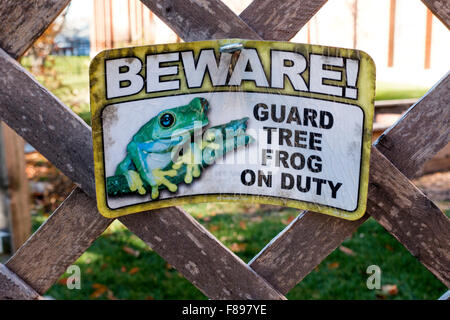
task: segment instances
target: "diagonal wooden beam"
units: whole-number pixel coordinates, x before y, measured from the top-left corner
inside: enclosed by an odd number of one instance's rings
[[[447,0],[422,0],[422,1],[430,10],[446,27],[450,29],[450,2]]]
[[[255,0],[238,16],[219,0],[201,1],[191,0],[187,1],[181,0],[141,0],[146,6],[156,14],[182,38],[186,41],[193,41],[209,39],[232,38],[287,40],[292,38],[326,2],[326,0]]]
[[[421,167],[431,158],[430,154],[434,155],[444,147],[448,142],[450,138],[450,108],[448,108],[450,92],[450,71],[436,85],[431,88],[428,94],[418,101],[399,120],[398,125],[394,125],[383,133],[374,144],[396,167],[401,168],[402,173],[411,179]],[[425,133],[430,126],[434,129]],[[398,143],[403,140],[405,143]]]
[[[14,273],[10,271],[7,267],[0,263],[0,300],[10,300],[14,299],[27,300],[32,300],[41,299],[40,295]]]
[[[43,87],[19,64],[0,49],[0,73],[8,76],[0,78],[0,118],[21,135],[63,172],[77,182],[86,194],[77,188],[41,227],[17,252],[5,265],[22,278],[38,292],[43,293],[53,284],[69,265],[73,263],[107,227],[111,221],[100,215],[96,208],[93,173],[92,141],[90,128],[84,124],[82,120]],[[120,219],[131,231],[148,243],[154,243],[156,251],[176,268],[210,298],[241,299],[245,297],[255,299],[285,299],[236,256],[227,249],[205,229],[179,208],[174,208],[158,210],[158,214],[147,212],[136,214]],[[224,288],[224,281],[209,281],[218,269],[225,278],[239,277],[240,281],[230,283]],[[204,246],[196,257],[192,252],[183,250],[186,247],[196,248],[200,245]],[[197,234],[202,234],[203,241],[199,244],[195,238]],[[192,273],[193,264],[199,273]],[[186,266],[186,261],[192,261],[192,265]],[[186,234],[194,235],[187,238]],[[171,226],[166,226],[169,220]],[[215,261],[214,265],[208,262]]]
[[[396,224],[394,216],[385,215],[387,221],[393,220],[390,225],[381,219],[384,217],[376,212],[376,206],[368,206],[367,214],[361,219],[356,221],[348,221],[309,212],[304,212],[284,230],[250,262],[250,266],[267,280],[282,293],[286,293],[309,273],[359,227],[372,214],[386,229],[397,237],[398,230],[393,228]],[[439,100],[443,97],[448,97],[449,92],[447,88],[449,79],[447,75],[419,101],[409,109],[407,114],[386,133],[383,139],[390,139],[390,135],[397,133],[396,140],[391,139],[390,149],[398,144],[404,147],[404,151],[415,150],[421,154],[420,161],[416,161],[410,164],[406,161],[400,161],[403,157],[410,158],[410,153],[396,153],[388,155],[397,166],[397,170],[408,172],[418,171],[422,165],[448,143],[448,108],[439,108]],[[407,248],[414,254],[421,251],[423,246],[432,247],[431,242],[434,238],[426,239],[415,238]],[[410,127],[410,121],[420,121],[423,117],[429,120],[416,127]],[[422,233],[418,224],[410,233],[413,237]],[[392,173],[388,168],[382,171],[384,175],[388,176]],[[416,135],[421,135],[421,141],[417,146]],[[371,168],[370,175],[372,180],[376,171]],[[440,256],[438,248],[435,248],[434,256]],[[393,207],[388,203],[383,205],[385,209]],[[445,138],[436,138],[439,133]],[[370,202],[373,195],[369,194],[369,198]],[[372,157],[376,156],[376,153],[372,153]],[[436,271],[430,270],[436,275]],[[439,274],[437,278],[443,278]]]
[[[298,32],[320,9],[328,0],[254,0],[239,16],[247,25],[258,33],[260,37],[266,40],[288,40],[294,37]]]
[[[408,249],[411,253],[415,257],[443,283],[450,288],[450,219],[429,199],[376,148],[372,148],[371,163],[372,178],[369,187],[370,200],[367,212]]]
[[[191,0],[141,0],[147,7],[157,15],[179,35],[184,41],[195,41],[209,39],[232,38],[241,38],[260,39],[259,35],[246,24],[232,11],[222,1],[216,0],[205,1]]]
[[[51,23],[61,12],[68,4],[71,0],[48,0],[30,1],[2,0],[0,3],[0,18],[2,26],[0,34],[0,47],[4,50],[11,56],[16,59],[23,55],[32,44],[47,28]]]
[[[70,0],[50,0],[21,2],[12,0],[5,0],[0,2],[0,19],[2,22],[2,32],[0,32],[0,48],[4,48],[13,58],[19,58],[44,31],[66,6]],[[2,285],[0,289],[0,299],[35,299],[40,296],[21,280],[4,266],[0,264],[0,276]],[[9,132],[9,128],[5,126],[3,129]],[[12,131],[11,135],[16,135]]]

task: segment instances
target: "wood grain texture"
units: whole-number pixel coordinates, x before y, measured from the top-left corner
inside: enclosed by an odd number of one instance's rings
[[[367,214],[357,221],[350,221],[308,211],[302,211],[299,216],[276,237],[256,256],[249,262],[249,266],[270,283],[276,289],[284,295],[315,268],[324,259],[331,253],[361,225],[368,218]]]
[[[162,209],[121,217],[120,219],[129,229],[143,240],[154,250],[162,256],[192,283],[211,299],[286,299],[264,280],[252,270],[239,258],[221,243],[193,218],[179,209],[173,208]]]
[[[194,41],[211,39],[232,38],[237,38],[260,39],[259,35],[254,31],[220,0],[210,0],[206,1],[194,0],[142,0],[143,3],[162,20],[167,24],[185,41]]]
[[[47,28],[50,24],[68,4],[71,0],[36,0],[30,1],[2,0],[0,3],[0,19],[2,26],[0,34],[0,47],[15,59],[23,55],[32,44]]]
[[[371,178],[369,186],[369,193],[370,201],[367,212],[409,250],[411,254],[415,257],[443,283],[450,288],[450,219],[429,199],[379,151],[372,147],[371,164]]]
[[[93,160],[91,128],[57,98],[35,80],[32,75],[4,51],[0,49],[0,92],[0,118],[48,159],[73,181],[89,194],[95,194],[94,169]]]
[[[33,300],[41,298],[39,294],[7,268],[7,267],[0,263],[0,300]]]
[[[422,1],[430,10],[435,16],[439,18],[439,19],[446,27],[450,29],[450,2],[447,0],[422,0]]]
[[[8,268],[41,294],[45,293],[50,287],[82,253],[88,249],[92,243],[107,227],[113,221],[102,216],[97,212],[95,199],[89,197],[77,187],[71,194],[55,211],[13,256],[6,264]]]
[[[243,20],[265,40],[282,40],[287,41],[294,37],[298,32],[319,10],[328,0],[255,0],[239,15]]]
[[[448,144],[450,137],[450,102],[449,98],[450,94],[450,73],[447,73],[427,94],[408,110],[395,126],[394,125],[383,134],[379,138],[375,143],[376,147],[408,178],[412,178],[422,167],[427,161]]]
[[[0,72],[6,72],[7,77],[0,79],[0,94],[5,94],[0,103],[0,117],[25,138],[64,173],[79,183],[81,187],[92,199],[78,189],[73,192],[38,231],[29,239],[7,263],[8,267],[15,272],[36,290],[41,293],[45,292],[58,278],[106,228],[111,220],[103,218],[97,211],[95,199],[93,172],[92,141],[90,128],[84,122],[39,84],[19,65],[5,53],[0,51]],[[156,233],[162,243],[157,252],[188,278],[192,276],[191,272],[180,257],[185,257],[186,253],[180,243],[193,248],[197,247],[196,239],[184,235],[186,230],[203,233],[203,239],[208,239],[203,250],[208,257],[224,257],[217,261],[217,265],[204,265],[210,261],[203,258],[203,254],[189,252],[190,260],[206,275],[196,279],[195,283],[207,296],[219,298],[228,296],[235,299],[250,297],[257,297],[261,299],[284,298],[268,284],[251,270],[207,231],[200,226],[187,214],[178,208],[161,209],[157,215],[150,212],[127,216],[123,223],[143,239],[153,239],[153,233],[158,231],[147,225],[163,226],[168,221],[173,224],[169,233]],[[227,292],[223,290],[223,281],[211,281],[211,274],[217,269],[230,272],[229,265],[234,267],[233,272],[239,275],[241,289]],[[16,80],[28,89],[20,90],[13,85]],[[10,88],[11,92],[4,88]]]
[[[9,214],[12,238],[12,247],[14,252],[27,240],[31,233],[30,195],[29,191],[28,180],[25,169],[26,169],[24,151],[24,140],[8,127],[3,122],[0,126],[4,140],[4,148],[6,159],[6,165],[8,177]]]

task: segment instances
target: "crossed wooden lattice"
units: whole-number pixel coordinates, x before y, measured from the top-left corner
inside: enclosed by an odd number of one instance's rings
[[[450,76],[448,73],[394,125],[375,142],[371,151],[369,197],[367,213],[362,219],[353,222],[311,212],[304,211],[260,252],[248,265],[243,262],[189,215],[176,206],[123,217],[119,220],[180,272],[210,299],[285,299],[284,295],[310,272],[371,216],[396,238],[426,267],[449,288],[450,286],[450,220],[420,191],[409,180],[423,164],[448,143],[450,111],[449,105]],[[0,4],[0,20],[2,24],[0,35],[0,119],[4,121],[78,185],[72,193],[51,216],[5,264],[0,266],[0,298],[38,299],[112,222],[99,214],[96,209],[91,130],[87,125],[38,82],[16,61],[67,5],[70,0],[43,0],[27,1],[3,0]],[[141,0],[185,41],[226,38],[290,40],[327,0],[256,0],[238,16],[219,0],[200,1],[192,0]],[[445,0],[422,0],[429,8],[448,28],[450,24],[450,3]]]

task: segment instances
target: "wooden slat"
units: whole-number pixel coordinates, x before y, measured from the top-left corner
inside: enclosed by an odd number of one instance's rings
[[[443,22],[446,27],[450,29],[450,2],[447,0],[422,0],[422,1],[430,10],[433,14]]]
[[[163,20],[167,24],[185,41],[193,41],[210,39],[233,38],[237,38],[260,39],[259,35],[246,24],[232,11],[223,3],[219,0],[197,1],[199,0],[141,0],[146,6]]]
[[[450,138],[450,109],[449,105],[450,85],[450,73],[447,73],[442,79],[399,120],[398,125],[394,125],[383,134],[375,143],[376,147],[397,167],[409,178],[413,177],[423,165],[448,143]]]
[[[308,211],[304,211],[276,237],[256,256],[249,262],[249,266],[265,279],[280,292],[285,294],[291,289],[315,268],[324,259],[331,253],[361,225],[368,217],[367,215],[356,221],[350,221]]]
[[[340,219],[307,212],[301,214],[250,262],[251,267],[282,293],[289,291],[294,285],[300,281],[333,251],[337,248],[342,241],[351,235],[368,216],[367,214],[361,219],[354,222],[344,221]],[[445,81],[441,81],[438,85],[429,91],[418,103],[411,107],[401,120],[394,125],[390,131],[386,133],[384,138],[391,141],[390,145],[384,149],[389,150],[398,144],[402,145],[405,153],[396,153],[388,155],[388,159],[392,156],[397,164],[397,168],[402,172],[412,173],[420,170],[421,165],[434,156],[437,151],[445,146],[445,140],[437,137],[439,133],[444,135],[448,134],[448,119],[435,114],[436,104],[446,93],[440,88]],[[411,156],[411,149],[420,155],[420,159],[411,163],[398,160],[403,157],[407,158]],[[434,113],[436,118],[426,121],[421,121],[422,117],[427,117],[428,112]],[[416,136],[421,134],[420,147],[416,147]],[[428,239],[415,239],[419,249],[421,241],[427,242]],[[413,127],[409,126],[412,120],[421,126]],[[398,133],[396,140],[391,139],[391,134]],[[391,173],[386,169],[383,174],[387,176]],[[311,236],[303,238],[302,234]],[[440,114],[445,111],[441,110]]]
[[[27,240],[31,233],[30,195],[29,191],[28,180],[25,170],[24,140],[11,129],[3,123],[0,126],[4,142],[4,150],[6,158],[6,165],[8,177],[9,214],[10,218],[10,229],[12,237],[12,247],[14,252]]]
[[[68,4],[71,0],[48,0],[30,1],[2,0],[0,3],[0,20],[2,25],[0,35],[0,48],[4,49],[11,56],[16,59],[22,55],[31,45],[46,29],[50,24]]]
[[[92,145],[90,127],[58,99],[34,79],[32,75],[13,59],[0,49],[0,74],[4,75],[0,79],[0,118],[4,121],[35,148],[39,151],[73,181],[89,194],[95,194],[95,189]]]
[[[375,115],[388,113],[389,114],[399,114],[404,112],[417,102],[418,99],[400,99],[396,100],[387,100],[375,101]]]
[[[189,214],[182,213],[179,209],[172,207],[171,208],[155,210],[145,213],[126,216],[119,219],[131,230],[136,234],[173,266],[206,295],[210,298],[215,299],[286,299],[264,280],[252,270],[213,236]]]
[[[300,29],[312,18],[328,0],[255,0],[239,15],[243,20],[265,40],[288,40],[295,36]]]
[[[7,266],[39,292],[43,293],[56,281],[59,276],[104,230],[111,221],[104,218],[97,212],[95,200],[93,173],[92,141],[90,128],[55,97],[37,83],[30,74],[5,53],[0,50],[0,72],[9,76],[0,79],[0,97],[0,117],[25,138],[64,173],[79,183],[84,192],[92,197],[91,199],[78,189],[73,192],[38,231],[30,238],[8,262]],[[153,230],[152,226],[164,226],[168,220],[172,224],[170,233],[157,233],[156,237],[162,241],[157,252],[188,278],[193,276],[188,266],[179,258],[188,255],[205,276],[195,280],[195,285],[208,296],[218,298],[225,297],[237,299],[248,297],[263,299],[284,298],[227,249],[205,229],[199,225],[187,214],[178,208],[160,209],[156,215],[150,212],[131,215],[122,221],[138,236],[149,242],[159,229]],[[192,230],[193,234],[199,233],[209,242],[201,243],[206,257],[224,257],[217,260],[215,265],[206,264],[210,261],[194,253],[184,251],[180,243],[193,248],[198,246],[195,238],[186,237],[185,230]],[[238,274],[241,284],[234,282],[234,286],[240,285],[240,290],[230,285],[228,292],[223,290],[223,281],[209,282],[215,270],[222,270],[229,278],[232,272]],[[21,84],[22,91],[15,87],[16,81]],[[228,269],[231,264],[234,269]]]
[[[77,188],[71,194],[50,217],[27,241],[13,256],[5,265],[41,294],[45,293],[59,277],[83,252],[87,250],[95,239],[105,230],[112,220],[106,219],[97,212],[95,200],[87,196],[84,192]]]
[[[369,194],[370,200],[367,212],[398,240],[426,267],[441,281],[450,289],[450,219],[429,199],[379,151],[372,147],[371,164],[371,179],[369,187]]]
[[[30,300],[41,299],[40,295],[29,286],[6,267],[2,264],[0,264],[0,300],[8,300],[17,299],[26,300]]]

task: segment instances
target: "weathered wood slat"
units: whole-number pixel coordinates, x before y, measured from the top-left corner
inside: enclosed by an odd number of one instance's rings
[[[4,51],[0,49],[0,92],[0,118],[38,150],[57,167],[88,194],[95,194],[94,170],[92,146],[90,127],[58,99],[34,79],[32,75]]]
[[[421,99],[399,120],[398,125],[394,125],[383,134],[379,138],[375,143],[376,147],[397,167],[401,170],[404,175],[410,178],[414,176],[419,169],[449,142],[450,136],[450,108],[449,104],[450,86],[450,71]]]
[[[363,223],[368,219],[367,215],[356,221],[350,221],[308,211],[304,211],[288,226],[278,235],[256,256],[249,262],[249,266],[265,279],[280,292],[285,294],[291,289],[315,268],[324,259],[331,253]]]
[[[370,200],[367,212],[398,240],[426,267],[443,283],[450,288],[450,219],[429,199],[379,151],[373,147],[370,164],[372,173],[369,188],[369,194]]]
[[[354,222],[344,221],[331,217],[307,212],[302,214],[287,227],[251,261],[250,266],[281,292],[285,293],[300,281],[334,250],[338,247],[343,240],[351,235],[368,216],[367,214],[360,220]],[[405,153],[388,154],[387,158],[394,157],[398,169],[412,175],[419,170],[421,165],[434,156],[437,151],[445,146],[446,142],[442,138],[436,139],[437,133],[448,134],[448,119],[435,114],[435,118],[430,121],[420,121],[421,117],[425,116],[437,106],[436,101],[448,95],[448,90],[442,90],[441,85],[446,81],[442,81],[432,89],[416,104],[408,110],[407,114],[388,131],[384,138],[391,141],[390,149],[395,145],[401,144]],[[420,161],[415,161],[411,164],[407,161],[398,161],[398,158],[408,158],[412,154],[411,150],[421,154]],[[415,139],[416,135],[421,135],[420,141],[424,142],[417,148]],[[416,127],[411,127],[409,122],[414,120],[422,125]],[[390,139],[391,132],[393,133],[400,132],[396,140]],[[314,237],[302,237],[303,234],[310,234],[311,230],[315,231]],[[420,248],[420,242],[428,240],[417,239],[418,248]],[[384,175],[390,175],[390,170],[384,170]],[[368,214],[372,213],[368,206]],[[371,178],[374,173],[371,168]],[[369,205],[371,196],[369,195]]]
[[[27,240],[31,233],[30,196],[28,184],[28,180],[25,169],[24,143],[23,139],[19,136],[11,129],[3,123],[0,126],[4,142],[4,149],[6,157],[6,165],[8,177],[9,212],[12,237],[12,241],[13,253]]]
[[[194,41],[210,39],[231,38],[239,38],[260,39],[259,35],[246,24],[230,9],[222,2],[218,0],[201,1],[195,0],[141,0],[145,5],[167,24],[185,41]]]
[[[288,40],[295,36],[300,29],[312,18],[328,0],[255,0],[239,15],[243,20],[265,40]]]
[[[78,189],[73,192],[48,220],[19,250],[6,265],[39,292],[44,293],[77,257],[104,231],[111,220],[103,218],[96,210],[93,173],[92,142],[90,128],[78,117],[32,78],[33,77],[5,53],[0,50],[0,72],[9,75],[0,79],[0,97],[0,117],[28,141],[63,172],[79,183],[84,192],[92,197],[91,199]],[[261,299],[284,298],[253,272],[205,229],[197,224],[190,216],[178,208],[159,210],[157,216],[150,212],[128,216],[124,222],[138,236],[148,240],[154,237],[148,224],[163,226],[167,220],[173,225],[170,233],[157,233],[162,242],[158,252],[188,278],[193,276],[180,258],[176,258],[187,255],[180,243],[193,247],[198,246],[193,238],[186,238],[184,231],[191,230],[201,233],[205,239],[210,239],[204,245],[203,251],[207,257],[223,257],[214,265],[207,264],[207,259],[196,261],[190,252],[191,260],[204,275],[195,280],[195,285],[210,297],[227,297],[237,299],[248,296]],[[240,275],[240,291],[235,286],[228,294],[222,289],[223,282],[217,281],[210,283],[211,276],[218,269],[229,272],[229,265],[233,265],[233,272]],[[16,81],[28,89],[19,90],[13,86]],[[167,212],[169,218],[164,218]]]
[[[50,24],[68,4],[71,0],[48,0],[30,1],[2,0],[0,3],[0,20],[2,25],[0,35],[0,47],[10,55],[16,59],[25,53],[25,52],[32,44],[47,28]]]
[[[94,240],[105,230],[112,220],[106,219],[98,213],[95,200],[89,197],[77,187],[71,194],[49,218],[7,262],[6,266],[41,294],[45,293],[50,287],[81,254],[88,249]]]
[[[440,22],[441,20],[447,28],[450,28],[450,2],[447,0],[422,0],[422,1],[430,10],[435,16],[439,18]]]
[[[2,264],[0,264],[0,300],[10,300],[14,299],[27,300],[33,300],[41,298],[39,294],[35,291],[15,274]]]
[[[123,217],[119,220],[143,240],[152,248],[161,255],[209,298],[216,299],[286,299],[275,290],[264,280],[251,269],[239,258],[214,237],[207,230],[188,214],[181,214],[179,209],[173,207]]]

